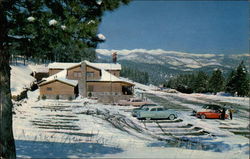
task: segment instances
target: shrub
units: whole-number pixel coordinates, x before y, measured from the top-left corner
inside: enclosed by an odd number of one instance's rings
[[[16,100],[19,101],[23,99],[28,98],[27,95],[27,91],[29,90],[24,90],[26,91],[21,92],[21,94],[17,96]]]
[[[90,98],[92,97],[92,93],[90,91],[88,94],[89,99]]]
[[[46,98],[46,96],[44,94],[42,97],[42,100],[45,100]]]
[[[68,100],[71,101],[73,100],[73,97],[71,96],[69,96]]]
[[[58,94],[57,96],[56,94],[56,99],[59,100],[60,99]]]

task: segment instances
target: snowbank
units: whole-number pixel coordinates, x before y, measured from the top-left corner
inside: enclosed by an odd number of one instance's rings
[[[35,80],[35,78],[30,75],[32,72],[31,68],[29,66],[25,65],[11,65],[11,90],[12,96],[16,96],[18,95],[27,88],[29,88],[31,85]]]

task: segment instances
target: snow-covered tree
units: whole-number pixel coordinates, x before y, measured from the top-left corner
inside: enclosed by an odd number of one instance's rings
[[[215,69],[217,70],[214,70],[209,80],[209,85],[208,83],[209,87],[208,85],[209,88],[208,89],[215,94],[220,91],[224,90],[224,78],[220,69]]]
[[[104,36],[98,36],[98,27],[105,11],[112,11],[124,4],[128,4],[130,0],[104,0],[100,1],[90,0],[1,0],[0,3],[0,81],[0,135],[0,158],[16,158],[12,127],[12,107],[10,85],[10,68],[9,61],[12,54],[18,54],[23,56],[41,59],[45,59],[53,61],[58,60],[65,59],[65,62],[72,53],[74,57],[78,57],[79,61],[83,58],[94,60],[95,56],[94,48],[96,48],[98,43],[102,42],[105,40]]]
[[[250,88],[250,84],[249,75],[247,70],[245,66],[243,60],[239,65],[236,70],[232,71],[228,78],[226,87],[226,91],[233,94],[237,94],[239,96],[245,96],[249,95]]]

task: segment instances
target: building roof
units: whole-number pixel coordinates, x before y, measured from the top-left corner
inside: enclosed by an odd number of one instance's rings
[[[117,64],[113,63],[93,63],[86,60],[84,62],[88,65],[95,68],[99,69],[112,70],[121,70],[121,64],[115,63]],[[69,69],[75,67],[79,65],[81,65],[81,63],[65,63],[53,62],[55,63],[50,63],[48,66],[49,69]]]
[[[29,66],[32,71],[32,72],[41,73],[48,73],[49,72],[48,68],[43,65],[29,65]]]
[[[81,63],[66,63],[56,62],[52,62],[54,63],[50,63],[48,66],[49,69],[66,69],[72,67],[76,65],[79,65]]]
[[[63,69],[63,70],[47,78],[44,78],[42,82],[38,85],[43,85],[50,82],[58,80],[59,81],[75,86],[79,83],[78,82],[77,80],[70,80],[66,78],[67,73],[67,69],[69,69],[82,64],[80,63],[61,63],[55,62],[48,65],[48,68],[53,69]],[[122,82],[134,85],[133,83],[126,81],[115,76],[107,71],[105,70],[121,70],[121,66],[120,64],[108,63],[93,63],[85,60],[84,62],[89,66],[95,68],[99,70],[101,70],[101,78],[96,80],[89,80],[87,81],[110,82]]]
[[[133,83],[129,82],[115,76],[107,71],[103,69],[101,69],[101,72],[102,74],[100,79],[92,80],[87,80],[90,81],[107,82],[122,82],[127,83],[133,85],[134,85]]]
[[[121,64],[115,63],[117,64],[113,63],[93,63],[85,60],[84,62],[88,65],[96,68],[107,70],[121,70]]]
[[[47,78],[43,78],[42,81],[44,82],[42,82],[38,85],[43,85],[47,83],[49,83],[53,81],[60,81],[64,83],[66,83],[70,85],[75,86],[79,83],[78,82],[77,80],[70,80],[66,78],[67,72],[67,70],[65,70],[58,72],[58,73],[51,76]]]

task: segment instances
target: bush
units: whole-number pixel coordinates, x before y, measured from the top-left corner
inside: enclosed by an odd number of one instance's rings
[[[44,94],[42,97],[42,100],[45,100],[46,98],[46,96]]]
[[[32,91],[34,91],[38,89],[38,85],[36,84],[32,84],[31,88],[29,89]]]
[[[182,92],[180,93],[185,93],[189,94],[193,93],[193,90],[191,88],[180,85],[177,86],[177,91]]]
[[[92,93],[90,91],[88,94],[89,99],[90,98],[92,97]]]
[[[59,95],[56,95],[56,99],[59,100],[60,99]]]
[[[71,101],[73,100],[73,97],[71,96],[69,96],[68,100]]]
[[[21,94],[16,97],[16,101],[19,101],[23,99],[28,98],[27,95],[27,91],[29,90],[24,90],[26,91],[21,92]]]

